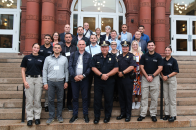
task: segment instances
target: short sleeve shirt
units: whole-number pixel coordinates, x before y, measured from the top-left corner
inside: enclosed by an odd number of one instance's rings
[[[163,66],[163,60],[160,54],[159,54],[155,52],[154,53],[153,55],[150,55],[149,52],[142,55],[142,56],[139,64],[142,65],[144,65],[144,70],[145,70],[147,74],[154,74],[154,73],[158,68],[158,66]]]
[[[163,68],[162,72],[164,76],[171,74],[172,72],[176,72],[179,73],[179,70],[177,60],[172,57],[167,61],[165,57],[163,60]]]
[[[39,56],[35,56],[31,54],[30,55],[26,55],[23,59],[21,63],[21,66],[19,67],[23,67],[27,69],[26,70],[25,74],[30,75],[42,75],[42,73],[44,61],[45,58],[43,56],[37,55]]]
[[[94,55],[92,60],[91,67],[96,67],[100,72],[104,74],[108,73],[114,68],[118,67],[118,63],[116,58],[112,54],[108,53],[105,59],[102,53],[97,53],[99,54]],[[94,76],[97,77],[97,75]]]
[[[40,46],[39,56],[40,55],[45,57],[43,58],[45,58],[51,54],[53,53],[53,46],[51,46],[48,48],[45,47],[45,45],[44,45]]]
[[[130,66],[135,66],[133,67],[137,66],[136,63],[136,61],[133,54],[131,53],[127,53],[123,58],[123,54],[121,54],[116,58],[118,59],[119,71],[123,71],[129,67]]]

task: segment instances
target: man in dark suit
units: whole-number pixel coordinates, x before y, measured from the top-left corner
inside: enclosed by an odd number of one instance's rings
[[[60,42],[61,40],[64,44],[65,43],[65,39],[64,38],[66,33],[70,33],[70,31],[71,29],[69,24],[66,24],[64,28],[64,32],[60,34]],[[72,34],[71,35],[72,35],[72,38],[76,37]]]
[[[91,71],[91,66],[90,68],[91,63],[92,55],[89,53],[85,51],[85,46],[86,48],[85,42],[84,40],[80,40],[78,43],[77,48],[78,46],[78,51],[72,53],[70,57],[69,64],[70,81],[71,81],[73,97],[73,116],[70,120],[69,122],[72,123],[78,118],[78,106],[79,92],[81,88],[82,99],[83,111],[83,113],[85,122],[87,123],[89,122],[88,111],[88,93],[89,79],[89,75]]]
[[[141,47],[141,51],[145,54],[147,51],[148,53],[147,44],[145,40],[141,40],[141,32],[137,31],[135,33],[135,39],[138,43],[139,47]],[[133,39],[131,42],[132,44]]]
[[[83,35],[84,31],[83,27],[81,26],[80,25],[77,29],[77,33],[78,35],[72,39],[72,43],[71,41],[72,45],[78,46],[77,45],[79,40],[84,40],[86,44],[86,46],[89,46],[90,44],[90,40]]]

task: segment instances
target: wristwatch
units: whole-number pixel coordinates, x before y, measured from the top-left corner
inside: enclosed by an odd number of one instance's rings
[[[83,75],[84,79],[86,76],[84,73]]]
[[[102,77],[102,74],[99,76]]]
[[[154,75],[152,74],[153,79],[154,77]]]
[[[167,78],[169,78],[169,75],[167,75]]]
[[[123,76],[124,74],[124,72],[122,71]]]

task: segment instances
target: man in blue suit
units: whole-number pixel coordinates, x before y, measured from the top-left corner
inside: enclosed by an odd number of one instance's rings
[[[87,123],[89,122],[88,111],[88,93],[89,79],[89,75],[91,71],[91,66],[90,68],[91,63],[92,55],[89,53],[85,51],[85,49],[86,45],[84,40],[79,40],[78,44],[77,45],[79,50],[72,53],[69,60],[69,67],[70,79],[72,88],[73,98],[73,116],[70,120],[69,122],[72,123],[78,119],[78,104],[79,92],[81,88],[82,97],[83,113],[85,122]]]
[[[60,37],[60,42],[61,40],[64,44],[65,42],[65,35],[66,33],[70,33],[70,31],[71,29],[69,24],[66,24],[64,28],[64,32],[59,35]],[[72,35],[72,39],[76,37],[72,34],[70,35]]]

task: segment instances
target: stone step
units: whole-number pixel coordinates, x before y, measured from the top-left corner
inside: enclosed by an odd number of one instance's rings
[[[12,58],[10,59],[17,58],[23,58],[24,56],[25,55],[20,55],[17,53],[0,53],[0,58],[3,59],[1,58],[7,59]]]
[[[0,72],[3,73],[21,73],[21,68],[19,67],[20,66],[11,68],[9,67],[10,68],[4,67],[0,67]]]
[[[179,73],[196,73],[196,69],[179,69]]]
[[[174,58],[178,61],[196,61],[196,56],[173,56],[173,58]]]
[[[23,87],[23,84],[0,84],[0,91],[22,91]],[[177,87],[178,90],[196,90],[196,84],[178,84]],[[94,87],[93,86],[94,86],[93,84],[91,89],[93,91],[94,91]]]
[[[21,73],[13,73],[9,72],[5,73],[7,72],[3,72],[1,73],[0,74],[0,78],[22,78]]]
[[[0,84],[22,84],[23,82],[22,78],[0,78]]]
[[[22,84],[23,82],[22,78],[21,77],[19,78],[0,78],[0,84]],[[180,84],[188,84],[186,83],[191,84],[195,84],[196,82],[195,78],[177,78],[177,83]],[[20,76],[19,74],[18,76]]]
[[[195,65],[191,65],[187,64],[188,65],[183,65],[179,64],[179,69],[195,69]]]
[[[22,59],[20,58],[18,59],[0,59],[0,63],[21,63],[22,61]]]
[[[22,108],[22,99],[0,99],[0,108]],[[178,106],[196,106],[196,98],[176,98],[177,107]],[[114,107],[120,107],[119,102],[114,101],[113,104]],[[82,108],[82,100],[80,97],[79,102],[79,107]],[[93,103],[94,99],[92,97],[91,99],[91,103],[90,108],[93,108]],[[45,100],[45,99],[42,99],[41,101],[42,107],[46,107],[44,106]],[[149,97],[148,102],[149,100],[148,104],[150,107],[150,103],[151,99]],[[160,97],[158,100],[158,106],[160,106]],[[104,107],[104,97],[102,100],[103,105]],[[55,106],[57,101],[55,97]],[[136,97],[136,101],[138,100]],[[66,105],[66,101],[65,104]],[[66,107],[68,106],[64,106]]]
[[[22,63],[0,63],[0,67],[20,67],[20,64]]]
[[[178,73],[176,77],[179,78],[196,78],[196,74],[194,73]]]
[[[196,61],[177,61],[178,63],[178,65],[195,65],[196,63]]]
[[[23,91],[0,91],[0,99],[22,99],[23,95]],[[189,98],[196,97],[196,90],[177,90],[177,98]],[[94,91],[91,91],[91,98],[95,97],[94,96]],[[45,95],[45,91],[43,91],[42,98],[43,99]],[[150,98],[150,93],[149,96]]]
[[[26,120],[25,123],[21,123],[21,120],[0,120],[0,128],[8,130],[8,129],[12,130],[13,129],[22,130],[33,129],[48,130],[52,130],[57,129],[55,130],[65,129],[69,129],[73,130],[80,129],[86,130],[97,129],[108,129],[112,130],[112,129],[116,130],[120,129],[127,130],[150,130],[154,129],[165,130],[194,130],[196,123],[195,116],[178,116],[176,121],[172,123],[160,119],[160,117],[157,117],[158,121],[156,123],[152,122],[151,118],[150,117],[146,117],[143,121],[139,122],[137,121],[137,117],[132,117],[130,122],[125,122],[124,119],[120,120],[116,120],[116,118],[112,116],[109,123],[103,123],[103,118],[101,118],[99,124],[93,124],[93,118],[90,118],[90,122],[89,123],[85,123],[82,117],[78,118],[78,120],[73,123],[69,124],[69,119],[64,119],[64,123],[59,123],[55,118],[55,120],[51,125],[47,125],[46,123],[46,119],[41,119],[41,123],[38,127],[34,124],[30,127],[26,126]]]
[[[0,91],[22,91],[23,89],[23,84],[0,84]]]
[[[14,109],[0,109],[0,120],[11,120],[9,119],[16,120],[20,120],[21,118],[22,110],[21,108],[18,108]],[[187,115],[191,116],[196,114],[195,107],[196,106],[177,106],[177,115],[179,116],[183,116]],[[66,109],[64,111],[63,109],[62,117],[68,119],[70,119],[72,116],[73,112]],[[112,117],[115,117],[120,115],[120,108],[118,107],[113,107],[112,113]],[[45,119],[49,118],[49,113],[44,111],[42,108],[41,119]],[[94,110],[95,109],[91,108],[88,110],[89,118],[92,120],[94,117]],[[133,110],[132,111],[132,116],[134,117],[138,117],[140,113],[140,109],[135,109]],[[82,108],[79,108],[78,115],[79,118],[82,118],[83,116]],[[161,115],[160,114],[160,107],[157,107],[157,116]],[[104,117],[104,111],[101,111],[101,117]],[[149,110],[147,113],[147,116],[149,116]]]

